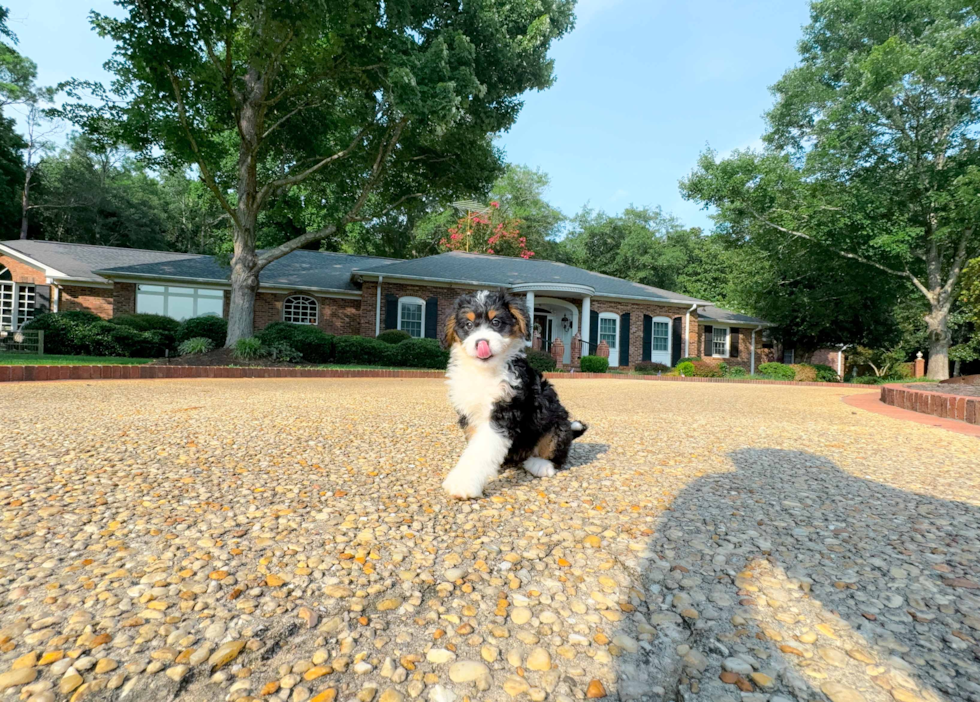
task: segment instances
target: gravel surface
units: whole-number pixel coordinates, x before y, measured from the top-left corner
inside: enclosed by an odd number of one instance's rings
[[[3,416],[0,448],[0,697],[5,700],[243,700],[395,702],[517,702],[590,698],[751,702],[980,700],[980,448],[977,439],[856,410],[839,401],[856,389],[602,381],[557,381],[563,401],[591,430],[574,446],[570,469],[544,481],[510,468],[475,502],[449,501],[438,486],[464,447],[441,383],[432,380],[222,380],[26,383],[0,387]]]

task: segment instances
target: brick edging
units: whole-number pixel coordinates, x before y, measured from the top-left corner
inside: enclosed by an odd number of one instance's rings
[[[434,370],[337,369],[204,366],[110,365],[49,366],[35,365],[31,366],[0,366],[0,382],[71,380],[180,379],[203,378],[379,378],[441,379],[445,377],[444,371]],[[616,374],[547,372],[545,378],[563,380],[584,380],[588,379],[710,383],[732,383],[805,387],[831,387],[841,384],[751,379],[661,376],[631,373]]]
[[[936,417],[963,421],[969,424],[980,425],[980,397],[975,397],[914,389],[895,384],[889,384],[881,387],[881,401],[888,405]]]

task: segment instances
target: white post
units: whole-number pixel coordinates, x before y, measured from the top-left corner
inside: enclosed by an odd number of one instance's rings
[[[595,355],[595,349],[591,348],[588,344],[590,337],[590,325],[591,303],[591,297],[584,297],[582,303],[582,318],[580,324],[583,349],[587,349],[588,353],[584,353],[581,355]]]
[[[530,331],[530,339],[526,341],[527,346],[531,346],[533,343],[534,327],[534,303],[535,297],[533,291],[528,291],[526,295],[526,304],[529,316],[528,323]]]
[[[379,276],[377,283],[376,310],[376,327],[375,334],[376,338],[380,334],[381,318],[381,287],[383,276]]]
[[[756,333],[759,329],[752,329],[751,348],[750,374],[754,375],[755,371],[756,342]]]

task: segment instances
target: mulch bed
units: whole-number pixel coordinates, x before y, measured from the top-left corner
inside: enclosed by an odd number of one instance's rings
[[[973,397],[980,397],[980,386],[976,385],[961,384],[931,383],[915,383],[917,384],[905,385],[904,387],[911,390],[916,390],[928,392],[935,392],[953,395]]]
[[[296,367],[306,366],[310,364],[297,364],[285,362],[276,362],[265,358],[246,361],[235,358],[233,350],[222,348],[203,354],[192,354],[170,358],[163,358],[154,360],[149,365],[190,366],[227,366],[250,367]]]

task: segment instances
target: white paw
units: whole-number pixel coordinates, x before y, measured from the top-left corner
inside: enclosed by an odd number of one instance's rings
[[[531,474],[539,478],[552,477],[556,474],[556,469],[551,461],[537,457],[532,457],[525,460],[523,464],[524,469]]]
[[[470,471],[457,467],[451,471],[443,483],[442,486],[447,493],[453,497],[459,499],[474,499],[482,496],[483,488],[482,482],[475,477]]]

